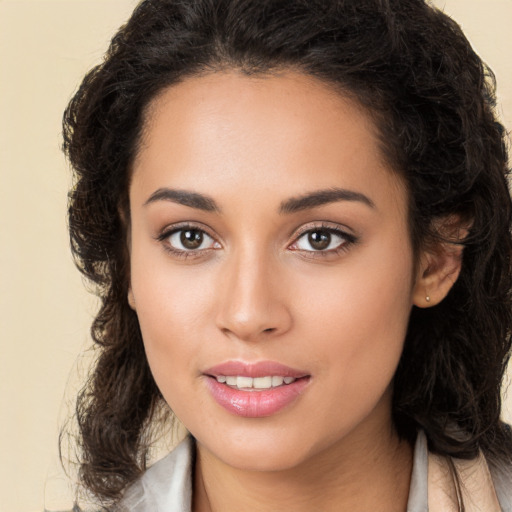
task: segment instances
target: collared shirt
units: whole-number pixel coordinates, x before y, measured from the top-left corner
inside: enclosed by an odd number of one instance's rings
[[[121,512],[191,512],[192,500],[192,485],[194,441],[189,436],[168,455],[149,468],[138,481],[128,488],[118,509]],[[419,432],[414,451],[413,467],[408,501],[407,512],[429,512],[428,491],[428,481],[429,455],[426,438],[423,432]],[[495,491],[501,507],[502,512],[512,512],[512,479],[504,474],[493,472],[493,479]],[[499,510],[485,510],[484,512],[500,512]]]

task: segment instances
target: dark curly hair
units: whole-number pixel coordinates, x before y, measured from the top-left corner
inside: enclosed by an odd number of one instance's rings
[[[411,237],[415,250],[439,238],[436,220],[455,216],[471,226],[465,241],[461,274],[446,299],[434,308],[413,308],[403,354],[394,379],[393,415],[398,434],[412,442],[418,429],[424,429],[433,452],[471,459],[482,449],[492,465],[511,462],[512,438],[509,428],[500,421],[500,387],[511,349],[511,204],[507,181],[506,133],[495,117],[495,82],[492,73],[472,49],[456,22],[421,0],[145,0],[114,37],[103,62],[88,73],[64,114],[64,149],[74,170],[74,185],[69,198],[69,225],[72,249],[78,268],[96,289],[102,303],[91,330],[100,353],[90,379],[78,397],[77,408],[81,453],[81,478],[84,485],[107,504],[118,500],[124,488],[145,470],[152,429],[166,406],[148,368],[137,318],[127,302],[130,271],[126,247],[130,171],[144,127],[148,104],[160,91],[191,76],[233,68],[245,74],[268,74],[288,68],[316,77],[354,99],[372,115],[379,130],[382,149],[392,168],[404,178],[409,192]]]

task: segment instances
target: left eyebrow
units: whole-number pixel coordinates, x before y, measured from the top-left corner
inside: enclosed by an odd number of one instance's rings
[[[370,198],[363,194],[358,192],[340,188],[330,188],[328,189],[318,190],[298,197],[292,198],[282,202],[280,206],[279,213],[284,214],[289,214],[335,202],[342,201],[360,202],[373,209],[375,208],[375,204]]]

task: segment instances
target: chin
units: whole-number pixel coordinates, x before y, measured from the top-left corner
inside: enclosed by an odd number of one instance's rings
[[[209,452],[224,463],[239,470],[263,472],[271,472],[288,470],[298,466],[309,458],[314,449],[308,446],[303,434],[293,435],[290,430],[283,429],[268,432],[263,429],[253,429],[252,432],[239,432],[232,434],[225,432],[223,436],[206,436],[202,439],[196,438],[199,443]]]
[[[296,450],[265,450],[258,446],[254,446],[241,450],[229,450],[218,454],[219,458],[226,464],[239,470],[261,472],[274,472],[290,470],[298,466],[307,458]]]

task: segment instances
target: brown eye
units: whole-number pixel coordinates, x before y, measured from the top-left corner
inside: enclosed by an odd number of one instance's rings
[[[184,248],[192,250],[200,247],[203,242],[204,237],[203,232],[196,230],[182,230],[180,236],[180,241]]]
[[[180,252],[185,252],[194,251],[198,252],[207,249],[218,248],[218,244],[214,239],[201,229],[190,227],[186,227],[182,229],[177,229],[168,235],[164,235],[161,239],[163,241],[165,240],[170,249]]]
[[[355,237],[338,229],[332,228],[319,228],[321,227],[301,233],[303,234],[297,238],[290,248],[294,250],[299,250],[304,252],[317,253],[331,253],[346,247],[355,242]]]
[[[308,241],[312,248],[316,250],[324,250],[330,246],[331,240],[331,233],[326,231],[313,231],[308,234]]]

